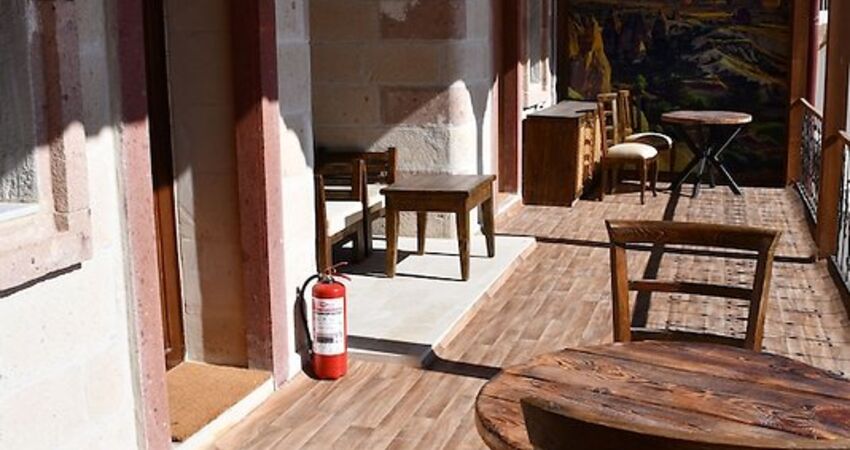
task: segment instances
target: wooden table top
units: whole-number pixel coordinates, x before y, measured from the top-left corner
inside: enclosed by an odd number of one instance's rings
[[[823,371],[783,357],[719,345],[646,341],[565,350],[540,356],[527,363],[504,370],[481,389],[476,402],[476,419],[479,432],[490,448],[530,449],[519,401],[524,398],[534,397],[555,403],[576,419],[617,429],[665,437],[675,437],[703,444],[760,445],[792,449],[850,449],[850,382]]]
[[[688,125],[744,125],[752,122],[753,118],[750,114],[738,112],[726,111],[698,111],[683,110],[672,112],[664,113],[661,118],[663,122]]]
[[[476,189],[494,181],[496,177],[493,175],[462,175],[440,174],[409,174],[407,175],[401,175],[395,183],[382,189],[381,193],[385,195],[399,193],[426,193],[430,194],[439,193],[451,193],[466,194],[470,193]]]

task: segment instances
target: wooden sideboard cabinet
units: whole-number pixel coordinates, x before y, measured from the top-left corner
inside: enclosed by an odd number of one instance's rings
[[[528,115],[523,124],[523,202],[529,205],[572,206],[579,198],[593,176],[596,167],[601,157],[601,134],[595,102],[565,101],[546,109]]]

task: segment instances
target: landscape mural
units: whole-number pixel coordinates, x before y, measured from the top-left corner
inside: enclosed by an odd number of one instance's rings
[[[752,113],[755,121],[723,156],[737,180],[750,184],[780,184],[784,173],[784,162],[788,87],[787,83],[790,58],[790,0],[634,0],[630,1],[598,0],[571,0],[570,5],[566,47],[560,50],[567,61],[570,98],[592,99],[600,92],[629,88],[635,97],[644,129],[665,131],[659,120],[662,113],[679,109],[723,109]],[[679,143],[678,160],[680,165],[690,159],[691,153]]]

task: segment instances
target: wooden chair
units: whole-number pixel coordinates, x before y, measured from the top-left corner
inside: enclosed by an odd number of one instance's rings
[[[652,146],[660,153],[669,152],[669,172],[672,173],[675,169],[675,161],[674,142],[672,138],[664,134],[655,132],[635,132],[639,127],[634,113],[635,108],[631,98],[631,94],[629,90],[620,90],[618,94],[618,105],[620,132],[624,142],[634,142],[646,144]]]
[[[629,342],[635,340],[679,340],[707,342],[731,345],[761,352],[765,315],[775,249],[778,243],[781,232],[774,230],[728,225],[644,221],[606,221],[611,244],[614,341],[619,342]],[[679,245],[739,250],[756,253],[757,259],[754,283],[751,289],[700,283],[653,280],[629,280],[627,263],[626,246],[632,244],[646,244]],[[748,320],[745,339],[709,334],[681,331],[665,330],[633,329],[629,300],[629,291],[680,293],[749,300]]]
[[[397,150],[394,146],[384,151],[365,151],[361,149],[333,149],[323,148],[317,149],[317,166],[323,166],[329,164],[349,164],[359,160],[364,161],[366,173],[365,177],[366,187],[366,193],[363,199],[364,207],[368,212],[368,220],[363,221],[366,244],[365,249],[367,255],[372,253],[372,224],[374,220],[386,216],[384,196],[379,192],[385,187],[395,182],[397,174]]]
[[[353,241],[355,261],[365,257],[365,238],[363,222],[365,215],[364,200],[366,193],[365,182],[366,172],[364,160],[355,160],[348,163],[330,163],[317,166],[315,170],[316,247],[317,270],[321,271],[333,266],[332,249],[334,245],[342,242]]]
[[[535,450],[737,450],[787,450],[791,448],[808,449],[847,449],[847,443],[826,440],[818,441],[814,439],[809,447],[780,442],[775,438],[770,442],[753,442],[743,439],[735,445],[697,442],[684,433],[680,435],[662,436],[641,433],[640,426],[627,416],[614,414],[604,411],[591,412],[582,411],[565,403],[550,402],[531,396],[520,401],[529,440]]]
[[[601,162],[602,180],[599,199],[604,201],[604,196],[609,187],[609,172],[615,172],[612,176],[613,182],[610,188],[612,194],[617,183],[619,169],[627,165],[635,165],[641,180],[640,193],[641,204],[645,204],[645,195],[648,172],[652,169],[653,175],[651,186],[653,196],[657,196],[657,185],[658,167],[657,163],[658,151],[650,145],[635,142],[629,143],[622,143],[622,130],[619,124],[618,101],[618,93],[607,93],[598,95],[598,115],[601,123],[602,141],[602,155]]]

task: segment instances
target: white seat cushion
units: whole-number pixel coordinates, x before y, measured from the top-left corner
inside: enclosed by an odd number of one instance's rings
[[[384,196],[379,192],[387,186],[383,184],[367,184],[368,205],[370,210],[379,209],[383,208],[385,205],[385,200]]]
[[[640,143],[623,143],[612,146],[608,150],[608,156],[611,157],[633,159],[652,159],[658,155],[658,151],[652,146]]]
[[[362,203],[354,201],[326,201],[326,207],[328,230],[328,235],[333,235],[343,230],[350,225],[354,224],[362,220],[363,214]]]
[[[645,132],[641,133],[637,133],[630,135],[625,138],[625,142],[629,143],[634,142],[643,143],[654,147],[659,150],[670,150],[673,146],[673,139],[666,135],[660,133],[650,132]]]

